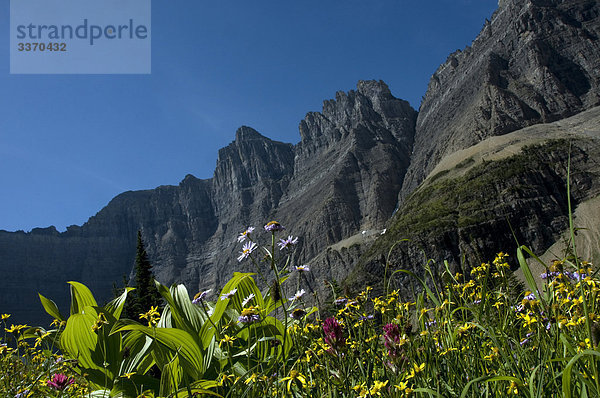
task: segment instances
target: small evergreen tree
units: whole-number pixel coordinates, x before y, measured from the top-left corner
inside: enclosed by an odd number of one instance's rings
[[[137,246],[135,264],[135,289],[129,293],[125,310],[128,318],[138,320],[140,315],[148,311],[153,306],[159,307],[161,303],[161,297],[154,283],[154,279],[152,271],[152,266],[147,255],[142,238],[141,231],[137,232]]]

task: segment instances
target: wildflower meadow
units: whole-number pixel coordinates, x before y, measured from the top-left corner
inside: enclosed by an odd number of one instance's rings
[[[136,320],[121,317],[130,288],[102,307],[84,284],[70,282],[72,300],[68,317],[50,299],[39,295],[44,309],[55,319],[49,329],[11,324],[9,314],[2,315],[3,334],[0,347],[0,390],[4,397],[283,397],[556,397],[596,397],[600,395],[598,342],[600,334],[597,303],[600,281],[592,264],[580,260],[573,251],[549,264],[540,279],[533,276],[525,258],[541,261],[524,245],[513,254],[499,253],[493,261],[476,266],[467,274],[455,273],[444,263],[442,280],[433,281],[432,263],[425,264],[422,275],[386,267],[382,294],[375,295],[371,286],[351,296],[344,296],[333,287],[328,306],[318,307],[305,286],[311,265],[290,265],[298,238],[288,234],[280,223],[271,221],[261,229],[250,227],[239,234],[239,261],[254,265],[256,273],[235,273],[220,291],[204,291],[193,295],[182,285],[165,286],[155,282],[165,304],[163,308],[153,307]],[[395,287],[399,280],[412,280],[416,287],[411,298],[401,297]],[[510,269],[522,268],[526,283],[517,283]]]

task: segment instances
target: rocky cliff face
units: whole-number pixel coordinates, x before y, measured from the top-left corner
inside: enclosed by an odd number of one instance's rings
[[[36,229],[29,233],[0,231],[0,271],[3,276],[0,292],[0,310],[32,323],[44,323],[36,291],[54,299],[65,309],[68,301],[67,279],[85,282],[103,301],[110,297],[112,283],[131,273],[135,251],[136,231],[141,230],[158,281],[185,283],[191,291],[223,285],[233,271],[252,270],[246,263],[238,264],[236,235],[250,225],[260,228],[269,219],[277,219],[293,234],[301,237],[293,262],[311,261],[313,282],[323,278],[344,279],[350,272],[349,285],[381,282],[381,257],[397,239],[412,237],[412,243],[397,247],[393,254],[397,265],[417,266],[424,254],[460,265],[463,257],[471,261],[489,260],[496,250],[511,250],[508,219],[522,241],[543,251],[565,227],[566,199],[563,188],[566,147],[551,145],[511,160],[465,158],[429,177],[419,189],[415,189],[443,158],[478,143],[486,144],[523,127],[559,120],[600,104],[600,5],[592,0],[504,0],[470,47],[451,55],[431,79],[418,115],[406,102],[393,97],[384,82],[360,81],[355,91],[337,93],[335,99],[324,102],[322,112],[308,113],[299,126],[301,140],[296,146],[270,140],[249,127],[241,127],[230,145],[220,150],[213,178],[204,181],[189,175],[178,185],[120,194],[86,224],[58,233],[54,228]],[[599,194],[597,137],[581,126],[574,158],[576,201],[593,197]]]
[[[394,98],[384,82],[360,81],[356,91],[337,92],[335,100],[324,101],[323,113],[309,113],[300,124],[301,141],[296,146],[270,140],[249,127],[240,127],[230,145],[220,150],[213,178],[203,181],[189,175],[177,186],[164,186],[153,190],[123,193],[115,198],[102,210],[81,227],[73,227],[61,234],[53,228],[25,233],[0,232],[0,270],[5,276],[0,303],[1,309],[29,322],[41,321],[41,310],[36,291],[54,299],[65,309],[68,301],[67,280],[77,280],[86,284],[104,301],[110,297],[113,282],[121,283],[123,275],[130,275],[134,259],[136,230],[141,230],[157,279],[164,283],[183,282],[192,290],[221,286],[236,271],[244,268],[235,260],[241,248],[235,238],[249,225],[260,227],[273,218],[279,220],[292,234],[302,236],[296,259],[308,260],[328,245],[353,234],[365,227],[383,226],[394,210],[412,148],[416,113],[407,102]]]
[[[595,0],[504,0],[471,46],[451,54],[433,75],[420,108],[415,139],[415,150],[402,192],[404,198],[417,186],[444,156],[477,143],[488,137],[505,134],[530,125],[558,120],[600,104],[600,5]]]
[[[346,284],[356,291],[366,284],[378,286],[385,273],[385,260],[389,254],[390,273],[400,268],[422,274],[426,259],[432,259],[431,268],[441,274],[446,260],[453,270],[468,275],[473,267],[492,260],[498,251],[505,251],[513,257],[517,247],[524,244],[540,255],[561,238],[568,225],[568,207],[566,189],[568,157],[571,150],[571,167],[570,174],[573,210],[582,202],[600,196],[600,145],[600,118],[596,118],[593,137],[581,136],[549,141],[544,144],[526,147],[521,153],[493,161],[470,160],[429,178],[407,200],[390,222],[387,232],[371,246],[354,247],[360,261],[351,260],[351,264],[357,264],[346,280]],[[413,281],[400,274],[393,285],[408,293]],[[339,255],[340,267],[348,268],[348,262]],[[514,257],[510,263],[517,265]],[[554,253],[559,257],[565,253]]]

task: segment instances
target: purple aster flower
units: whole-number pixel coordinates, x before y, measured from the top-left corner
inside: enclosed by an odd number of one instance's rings
[[[301,272],[308,272],[310,271],[310,267],[307,265],[300,265],[295,267],[296,271]]]
[[[230,298],[234,296],[237,291],[237,289],[232,289],[231,291],[222,295],[221,296],[220,298],[222,301]]]
[[[251,314],[253,315],[241,315],[238,317],[238,321],[239,323],[250,324],[260,322],[260,315],[256,314]]]
[[[473,305],[477,305],[481,303],[482,302],[479,298],[478,300],[473,301]]]
[[[249,236],[255,229],[254,227],[248,227],[245,231],[241,232],[237,239],[239,241],[237,242],[242,242],[246,240]]]
[[[213,289],[209,289],[195,295],[193,301],[192,299],[192,303],[197,305],[199,304],[206,299],[206,297],[208,294]]]
[[[276,221],[271,221],[265,225],[264,228],[266,231],[270,232],[281,231],[285,229],[281,224]]]
[[[243,246],[239,256],[238,257],[238,261],[241,261],[245,259],[255,250],[257,246],[256,243],[252,242],[246,242]]]
[[[530,337],[533,336],[534,333],[532,332],[528,333],[527,333],[524,339],[520,341],[520,345],[523,346],[527,344],[530,340]]]
[[[579,281],[579,279],[585,279],[588,275],[584,273],[580,273],[576,271],[574,272],[569,272],[567,271],[563,273],[567,276],[567,277],[573,281]]]
[[[370,314],[371,315],[361,316],[360,315],[359,320],[363,321],[370,320],[374,319],[374,316]]]
[[[30,392],[31,391],[27,389],[23,391],[19,393],[18,393],[13,397],[15,398],[25,398],[29,396]]]
[[[521,304],[520,303],[517,307],[513,307],[516,313],[517,312],[521,312],[523,311],[525,307]]]
[[[241,323],[248,324],[260,322],[261,318],[258,310],[257,307],[250,307],[243,310],[238,318],[238,322]]]
[[[559,272],[549,272],[547,273],[543,273],[540,275],[541,279],[552,279],[556,278],[559,274]]]
[[[277,243],[280,249],[281,250],[288,249],[297,244],[298,240],[298,237],[294,237],[290,235],[287,239],[282,239]]]
[[[304,289],[300,289],[302,290],[297,291],[295,295],[294,296],[289,298],[289,301],[293,301],[299,299],[305,294],[305,290]]]
[[[529,294],[524,297],[524,301],[525,300],[531,301],[536,299],[536,296],[532,293]]]
[[[61,373],[58,373],[53,375],[52,379],[47,381],[47,385],[57,390],[61,391],[68,387],[70,385],[74,383],[74,379],[67,376]]]
[[[341,306],[346,304],[348,301],[348,299],[343,297],[340,297],[334,300],[334,304],[337,306]]]
[[[333,350],[343,348],[345,344],[345,339],[343,335],[343,331],[342,327],[338,321],[334,317],[330,317],[325,320],[323,324],[324,339],[326,344],[328,344]]]

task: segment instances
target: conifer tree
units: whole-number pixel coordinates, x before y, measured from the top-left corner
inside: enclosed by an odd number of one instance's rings
[[[154,279],[152,271],[152,266],[147,255],[142,238],[141,231],[137,232],[137,246],[135,264],[135,290],[130,293],[127,300],[126,313],[128,318],[138,320],[140,315],[148,311],[153,306],[159,307],[161,302],[161,297],[154,283]]]

